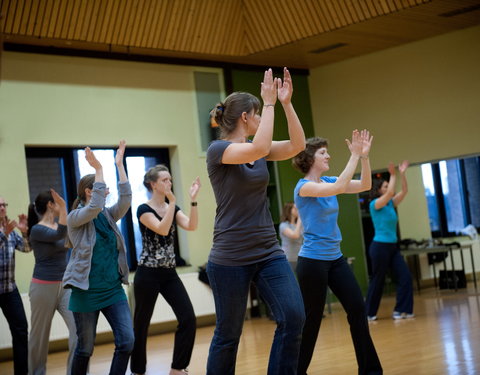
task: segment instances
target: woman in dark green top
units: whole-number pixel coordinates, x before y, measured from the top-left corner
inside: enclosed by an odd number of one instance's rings
[[[121,141],[115,160],[119,177],[119,200],[113,207],[105,208],[105,200],[108,190],[104,182],[102,166],[88,146],[85,150],[87,162],[95,169],[95,175],[84,176],[79,182],[77,199],[74,203],[74,208],[67,218],[68,236],[73,245],[72,254],[63,279],[64,286],[73,288],[69,306],[73,312],[77,329],[78,342],[72,365],[72,375],[86,375],[89,361],[93,351],[98,318],[100,311],[105,316],[113,331],[115,343],[115,350],[109,374],[125,374],[128,362],[134,343],[133,329],[130,311],[126,296],[121,282],[128,284],[128,269],[124,242],[121,234],[116,225],[116,221],[123,217],[129,208],[131,201],[131,191],[123,163],[123,157],[125,149],[125,142]]]

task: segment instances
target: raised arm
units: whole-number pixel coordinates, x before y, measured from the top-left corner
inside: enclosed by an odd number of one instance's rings
[[[278,80],[278,99],[282,105],[286,116],[288,126],[289,140],[281,141],[273,141],[271,146],[269,155],[267,157],[268,160],[285,160],[293,157],[305,149],[305,135],[300,121],[291,102],[291,98],[293,93],[293,85],[290,73],[287,68],[284,68],[284,81]]]
[[[395,165],[391,162],[390,161],[388,168],[388,169],[390,176],[387,191],[378,198],[375,200],[375,204],[374,205],[376,210],[378,210],[382,208],[388,204],[388,203],[393,197],[395,193],[396,175],[395,169]]]
[[[346,140],[347,145],[351,153],[349,160],[345,168],[334,183],[315,182],[311,181],[304,184],[299,191],[299,195],[303,197],[323,197],[332,196],[345,193],[356,169],[362,151],[363,143],[360,138],[360,134],[357,129],[352,132],[352,141]]]
[[[405,159],[398,167],[401,179],[401,184],[402,186],[401,191],[394,195],[393,200],[394,205],[395,207],[399,205],[403,200],[408,192],[408,186],[406,176],[406,170],[409,166],[409,162]]]
[[[103,174],[103,168],[100,162],[96,158],[94,154],[89,147],[85,147],[85,157],[90,166],[92,166],[95,170],[95,177],[93,187],[91,191],[91,197],[88,203],[84,207],[73,210],[67,217],[67,224],[71,227],[77,227],[85,224],[97,217],[98,215],[103,209],[105,205],[106,189]]]
[[[179,226],[185,230],[192,231],[196,229],[198,224],[198,209],[197,202],[196,198],[199,191],[201,184],[198,176],[193,182],[190,188],[189,194],[191,202],[190,215],[186,216],[181,210],[177,211],[176,217],[176,221]]]
[[[371,169],[369,159],[369,154],[373,139],[373,135],[372,137],[366,129],[361,131],[362,150],[360,158],[361,162],[361,175],[360,180],[352,180],[350,181],[346,190],[346,193],[357,193],[365,191],[370,190],[372,185],[371,173]]]
[[[242,164],[254,161],[265,157],[269,154],[272,142],[274,118],[274,108],[277,98],[277,78],[273,78],[272,70],[268,69],[264,75],[264,79],[261,85],[261,96],[264,104],[259,125],[252,142],[238,143],[233,143],[228,146],[223,153],[222,160],[222,164]],[[249,117],[257,115],[255,114],[243,112],[239,121],[241,121],[247,127],[247,120],[254,121]]]
[[[119,181],[118,188],[119,194],[118,201],[112,206],[108,208],[109,213],[110,213],[115,221],[120,220],[127,212],[131,205],[132,195],[131,189],[125,169],[124,164],[124,156],[125,152],[126,144],[125,140],[121,140],[118,147],[115,158],[115,162],[117,169],[119,177]]]
[[[18,216],[18,223],[14,223],[16,224],[16,228],[21,232],[21,236],[14,232],[12,233],[15,237],[15,241],[16,243],[15,248],[20,251],[23,252],[30,252],[31,250],[30,244],[27,237],[28,221],[27,217],[25,214],[21,214],[19,215]]]

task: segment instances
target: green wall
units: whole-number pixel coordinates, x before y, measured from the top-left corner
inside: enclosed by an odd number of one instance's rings
[[[338,197],[340,209],[339,225],[342,232],[343,240],[341,245],[344,255],[348,257],[355,257],[353,268],[357,279],[361,287],[365,291],[368,284],[368,278],[364,251],[360,212],[358,203],[357,195],[344,195]],[[307,138],[317,135],[322,136],[326,135],[314,133],[308,76],[304,74],[292,74],[294,89],[292,102],[302,123]],[[293,200],[293,191],[296,184],[302,175],[292,167],[291,160],[277,162],[282,204]],[[263,78],[264,71],[257,72],[241,70],[232,70],[232,85],[234,91],[248,91],[260,97],[260,83]],[[286,119],[280,105],[276,105],[275,116],[274,140],[288,139],[288,131]],[[278,75],[282,72],[273,71]]]

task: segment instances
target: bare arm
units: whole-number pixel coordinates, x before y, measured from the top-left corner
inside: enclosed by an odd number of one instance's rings
[[[362,130],[361,135],[361,139],[363,144],[360,159],[361,157],[361,175],[360,180],[351,180],[348,185],[346,193],[357,193],[369,190],[371,189],[372,182],[371,175],[371,169],[369,160],[368,156],[371,148],[373,138],[367,130]]]
[[[407,194],[408,192],[408,186],[406,176],[405,174],[407,169],[409,165],[408,161],[404,160],[399,166],[399,170],[401,178],[401,182],[402,186],[401,191],[396,194],[393,198],[393,202],[395,207],[397,207],[403,200]]]
[[[315,182],[311,181],[303,185],[298,194],[303,197],[323,197],[332,196],[345,193],[356,169],[361,154],[362,142],[360,139],[360,133],[355,129],[352,134],[352,143],[347,138],[346,142],[351,152],[350,158],[345,168],[334,183]]]
[[[177,211],[176,218],[177,224],[182,228],[189,231],[192,231],[196,229],[198,225],[198,208],[196,198],[199,191],[201,184],[198,176],[193,182],[190,188],[189,194],[192,203],[195,202],[193,206],[192,204],[190,210],[190,215],[186,216],[181,210]]]
[[[301,237],[302,233],[302,223],[300,217],[298,217],[296,224],[295,229],[293,230],[288,227],[285,228],[282,232],[282,234],[289,238],[293,239],[297,239]]]
[[[278,81],[278,98],[282,105],[286,116],[288,126],[289,140],[283,141],[273,141],[267,159],[272,161],[279,160],[285,160],[293,157],[305,149],[305,135],[300,121],[291,102],[291,98],[293,93],[293,86],[291,76],[287,68],[284,68],[284,78],[283,85],[281,80]]]
[[[261,95],[265,104],[263,108],[260,123],[257,131],[251,143],[231,143],[225,150],[222,157],[222,163],[227,164],[242,164],[261,159],[269,154],[272,142],[274,117],[274,105],[277,99],[277,79],[273,77],[271,68],[265,72],[261,88]],[[244,112],[240,120],[246,123],[247,117],[251,115]]]
[[[376,210],[378,210],[382,208],[388,204],[388,203],[393,197],[395,193],[396,175],[395,171],[395,167],[393,163],[390,163],[388,167],[388,168],[390,175],[388,186],[386,193],[385,193],[378,198],[376,200],[374,205]]]

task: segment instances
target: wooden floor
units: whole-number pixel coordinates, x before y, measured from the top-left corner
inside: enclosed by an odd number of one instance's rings
[[[411,320],[392,321],[391,317],[394,301],[393,296],[383,298],[379,315],[379,320],[370,324],[371,332],[386,375],[469,375],[480,374],[480,295],[469,284],[469,288],[457,292],[428,289],[422,291],[421,295],[415,294],[415,308],[416,318]],[[341,375],[357,373],[356,363],[345,315],[340,305],[334,303],[332,314],[327,316],[323,321],[313,360],[309,370],[309,375]],[[275,324],[267,319],[253,319],[245,322],[244,331],[239,349],[236,374],[241,375],[266,374],[269,352]],[[148,374],[168,374],[173,342],[173,334],[165,334],[149,338],[148,346]],[[205,374],[205,366],[208,350],[214,327],[199,328],[189,374],[196,375]],[[96,346],[89,371],[93,375],[107,374],[114,346],[110,345]],[[48,358],[48,375],[65,375],[66,353],[53,353]],[[12,374],[12,362],[2,362],[0,366],[0,375]]]

